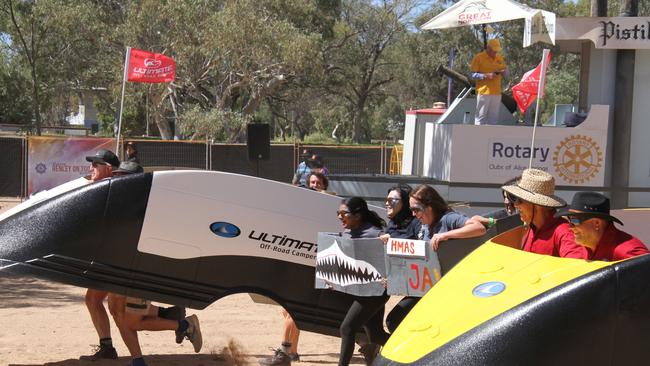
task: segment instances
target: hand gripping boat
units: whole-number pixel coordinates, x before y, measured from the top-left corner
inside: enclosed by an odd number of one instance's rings
[[[522,229],[518,228],[494,238],[467,256],[435,285],[405,319],[385,346],[374,365],[632,365],[648,364],[650,355],[650,254],[617,262],[592,262],[527,253],[515,248]],[[649,238],[650,210],[627,210],[614,213],[625,222],[625,230],[648,244]]]

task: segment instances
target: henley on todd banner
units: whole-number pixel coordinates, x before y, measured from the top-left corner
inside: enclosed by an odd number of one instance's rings
[[[162,54],[158,54],[136,49],[131,49],[128,65],[128,81],[135,82],[157,83],[172,82],[175,77],[175,63],[173,59]]]

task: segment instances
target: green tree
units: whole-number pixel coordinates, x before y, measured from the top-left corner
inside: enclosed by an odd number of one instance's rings
[[[344,98],[351,118],[352,141],[356,143],[369,140],[367,105],[373,96],[382,93],[382,86],[393,81],[395,64],[386,57],[386,50],[391,47],[398,35],[406,31],[408,19],[418,2],[408,0],[360,1],[347,0],[343,2],[341,19],[335,28],[335,36],[325,54],[325,62],[328,66],[329,79],[326,86],[330,93],[337,94]]]
[[[20,124],[31,119],[30,96],[29,92],[25,94],[25,90],[29,91],[30,87],[30,82],[21,69],[21,65],[7,52],[2,51],[0,54],[0,123],[13,124]]]
[[[30,98],[32,118],[36,128],[36,133],[40,134],[44,111],[53,110],[51,103],[57,97],[67,93],[72,93],[84,83],[84,70],[93,71],[89,64],[96,64],[96,47],[92,44],[97,41],[97,35],[104,31],[95,27],[93,22],[81,23],[81,19],[94,19],[91,3],[60,0],[36,1],[2,0],[0,4],[0,30],[5,36],[5,47],[17,58],[29,75],[31,94]],[[64,112],[58,114],[59,120],[66,116]]]

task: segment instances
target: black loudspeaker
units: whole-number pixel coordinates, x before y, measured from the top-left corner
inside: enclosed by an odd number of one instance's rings
[[[268,124],[253,123],[255,124],[247,124],[247,143],[249,160],[269,160],[270,156],[270,130]]]

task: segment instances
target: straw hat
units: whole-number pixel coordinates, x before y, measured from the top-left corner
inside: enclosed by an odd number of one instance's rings
[[[566,202],[562,199],[554,195],[555,183],[554,177],[550,174],[544,171],[536,169],[527,169],[523,171],[521,178],[516,184],[503,186],[501,188],[505,191],[524,200],[540,206],[557,208],[566,206]]]

